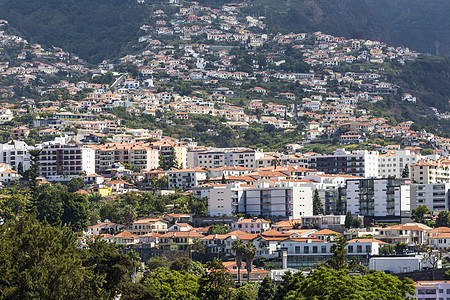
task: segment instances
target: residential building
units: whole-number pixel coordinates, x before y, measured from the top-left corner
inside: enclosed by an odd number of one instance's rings
[[[197,232],[189,231],[171,231],[164,234],[159,237],[159,245],[160,249],[174,251],[182,251],[191,250],[195,242],[205,236]]]
[[[411,184],[411,202],[414,207],[413,208],[423,205],[427,206],[430,211],[439,211],[450,208],[450,182],[445,183],[423,184]]]
[[[450,299],[450,281],[446,281],[442,280],[443,281],[419,281],[414,284],[415,288],[415,292],[416,292],[414,296],[419,300],[423,300],[442,299],[442,300],[446,299]]]
[[[210,189],[208,200],[208,208],[210,216],[233,215],[239,213],[255,216],[259,216],[284,219],[299,218],[303,215],[312,215],[312,203],[313,189],[309,187],[294,186],[290,187],[276,186],[271,180],[260,180],[256,186],[241,185],[239,183],[216,187]]]
[[[128,230],[130,232],[134,234],[141,235],[142,235],[154,232],[163,234],[167,232],[168,228],[168,223],[166,220],[155,218],[145,218],[147,219],[143,219],[135,221],[131,224],[129,225]]]
[[[346,196],[345,211],[349,211],[353,214],[363,216],[365,220],[366,225],[370,224],[372,220],[380,222],[395,222],[400,223],[408,220],[411,216],[410,180],[388,178],[390,179],[355,179],[347,180],[346,191]]]
[[[415,164],[411,165],[411,178],[413,183],[424,184],[441,183],[450,181],[450,160],[443,159],[435,160],[426,159],[420,161]]]
[[[50,181],[69,181],[74,177],[80,176],[83,172],[87,175],[95,173],[95,151],[89,148],[72,144],[66,144],[55,141],[42,144],[41,148],[39,170],[40,175]]]
[[[337,149],[332,155],[311,155],[308,159],[308,167],[325,173],[326,174],[344,174],[363,177],[366,178],[374,178],[378,177],[378,152],[374,151],[361,150],[350,152],[346,151],[343,149]]]
[[[141,169],[151,170],[159,167],[159,151],[153,148],[152,145],[140,142],[132,143],[117,143],[110,143],[102,145],[86,145],[95,151],[95,169],[98,174],[106,174],[109,169],[117,163],[126,164]]]
[[[256,160],[263,157],[263,152],[256,150],[245,148],[213,148],[211,149],[193,149],[188,151],[187,158],[188,167],[197,167],[213,169],[226,166],[227,167],[235,166],[248,168],[252,169],[256,168]]]
[[[3,163],[0,163],[0,182],[3,183],[10,183],[18,180],[22,177],[17,171],[13,170],[11,165]]]
[[[168,186],[170,190],[175,188],[183,190],[188,190],[198,185],[202,180],[206,180],[209,170],[205,169],[197,167],[198,168],[194,168],[178,170],[169,171],[167,172],[168,176]]]
[[[30,165],[30,156],[29,151],[35,148],[31,146],[28,146],[25,142],[21,141],[11,141],[5,144],[0,144],[0,163],[6,163],[12,166],[16,170],[18,170],[19,163],[22,163],[23,169],[24,171],[29,169]]]
[[[388,243],[394,245],[398,243],[405,243],[412,246],[417,245],[421,245],[426,242],[427,238],[426,232],[432,229],[425,225],[418,223],[407,223],[405,224],[397,225],[385,227],[380,229],[377,238],[380,240]]]
[[[250,234],[258,234],[265,231],[269,230],[270,226],[270,222],[263,219],[258,218],[255,218],[251,219],[243,219],[232,224],[231,225],[231,229],[232,231],[236,230],[240,230]]]
[[[384,178],[393,177],[397,178],[401,178],[406,165],[407,165],[409,170],[408,177],[409,178],[411,170],[410,165],[417,163],[421,158],[421,154],[413,153],[409,150],[399,150],[397,151],[389,151],[388,153],[379,155],[379,177]]]

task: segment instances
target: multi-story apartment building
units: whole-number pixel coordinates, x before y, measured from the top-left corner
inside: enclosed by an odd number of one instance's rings
[[[363,177],[366,178],[374,178],[378,177],[378,152],[374,151],[361,150],[350,152],[346,151],[343,149],[337,149],[332,155],[313,155],[308,157],[308,167],[328,174],[344,174]]]
[[[212,149],[197,149],[189,150],[187,154],[187,159],[188,167],[199,167],[212,169],[224,166],[236,166],[255,169],[257,165],[257,160],[263,157],[263,152],[256,150],[245,148],[214,148]]]
[[[273,155],[267,156],[257,159],[257,167],[266,167],[274,165],[275,163],[281,166],[288,166],[292,165],[299,166],[306,168],[308,167],[308,157],[296,154],[290,154],[286,155]]]
[[[68,181],[75,177],[80,175],[84,171],[87,175],[95,173],[95,152],[93,149],[76,145],[54,142],[50,142],[42,144],[42,150],[40,154],[40,162],[39,169],[40,175],[51,181]]]
[[[303,215],[312,215],[312,203],[313,191],[312,187],[294,186],[289,187],[285,186],[275,186],[272,181],[264,180],[260,180],[256,186],[243,185],[239,184],[229,184],[225,186],[220,186],[209,190],[208,204],[208,208],[210,216],[233,215],[239,213],[255,216],[259,216],[286,219],[299,218]]]
[[[426,160],[422,160],[412,165],[411,166],[411,177],[414,183],[423,184],[429,184],[446,182],[450,181],[450,160],[446,159],[432,160],[428,159]]]
[[[438,211],[450,208],[450,182],[445,183],[423,184],[411,184],[411,203],[415,206],[411,208],[417,207],[423,205],[427,206],[430,211]]]
[[[347,180],[346,191],[346,196],[345,210],[351,212],[352,214],[364,216],[366,224],[369,224],[371,220],[382,222],[401,222],[410,218],[411,203],[410,192],[410,180],[389,178],[387,179],[367,179]]]
[[[421,154],[412,153],[408,150],[400,150],[398,151],[391,151],[385,154],[379,155],[379,177],[384,178],[392,177],[397,178],[401,178],[405,165],[408,165],[409,172],[408,177],[409,178],[411,171],[410,166],[418,162],[421,158]]]
[[[142,169],[150,170],[158,168],[159,164],[159,151],[155,149],[149,144],[138,142],[136,143],[110,143],[102,145],[90,145],[86,146],[96,151],[95,152],[95,169],[98,174],[103,174],[115,164],[120,163],[125,163],[137,168]]]
[[[167,141],[163,140],[164,141],[159,141],[151,143],[151,145],[154,149],[158,150],[163,160],[174,160],[176,167],[181,168],[191,167],[187,163],[187,147],[183,145],[180,145],[176,143],[171,141]]]
[[[23,169],[24,171],[30,168],[30,159],[29,150],[35,149],[35,147],[29,146],[23,141],[12,141],[5,144],[0,144],[0,163],[5,163],[10,164],[17,171],[20,163],[22,163]]]
[[[168,176],[168,185],[170,190],[175,188],[183,190],[187,190],[192,188],[198,185],[202,180],[206,180],[209,170],[202,168],[191,168],[189,169],[175,170],[167,172]]]

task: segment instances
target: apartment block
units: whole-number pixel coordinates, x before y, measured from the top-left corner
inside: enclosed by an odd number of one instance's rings
[[[450,181],[450,160],[446,159],[433,160],[428,159],[419,161],[415,164],[411,165],[411,177],[414,183],[423,184],[429,184],[446,182]]]
[[[423,205],[427,206],[430,211],[438,211],[450,208],[450,182],[445,183],[423,184],[411,184],[411,202],[415,205],[413,208]]]
[[[374,151],[361,150],[350,152],[346,151],[343,149],[337,149],[332,155],[313,155],[308,157],[308,167],[328,174],[344,174],[363,177],[366,178],[378,178],[378,152]]]
[[[189,169],[175,170],[167,172],[168,176],[168,185],[170,190],[176,188],[182,190],[187,190],[192,188],[198,185],[202,181],[207,179],[208,169],[198,168],[191,168]]]
[[[346,211],[350,211],[352,214],[364,216],[367,225],[372,220],[380,222],[395,222],[400,223],[410,218],[411,203],[410,186],[410,180],[389,178],[387,179],[367,179],[347,180],[346,191],[346,203],[344,204]]]
[[[23,141],[11,141],[5,144],[0,144],[0,163],[6,163],[12,166],[16,171],[20,162],[23,166],[23,170],[29,169],[30,165],[30,159],[29,150],[35,149],[35,147],[29,146]]]
[[[379,177],[384,178],[390,177],[401,178],[405,165],[408,165],[409,175],[411,174],[411,170],[410,166],[418,162],[422,158],[420,154],[413,153],[409,150],[400,150],[398,151],[392,151],[385,154],[379,155]]]
[[[189,168],[196,167],[208,168],[212,169],[225,166],[236,166],[254,169],[257,167],[257,160],[263,157],[263,152],[256,150],[245,148],[218,148],[206,149],[192,149],[187,152],[187,163]]]
[[[120,163],[124,164],[125,163],[137,168],[149,170],[155,169],[159,167],[159,151],[153,148],[151,144],[147,143],[138,142],[136,143],[110,143],[102,145],[90,145],[86,146],[96,151],[95,152],[95,169],[98,174],[103,174],[112,168],[115,164]]]
[[[39,168],[40,176],[44,177],[49,181],[69,181],[74,177],[78,176],[84,171],[87,175],[95,173],[95,152],[93,149],[71,144],[66,144],[55,142],[51,142],[42,144],[42,150],[40,156],[40,164]]]
[[[275,186],[273,182],[266,180],[260,180],[256,186],[243,185],[239,184],[231,184],[211,189],[209,193],[208,202],[208,208],[210,216],[233,215],[239,213],[255,216],[259,216],[286,219],[299,218],[304,215],[312,215],[312,205],[313,189],[309,187],[294,186],[290,187]]]

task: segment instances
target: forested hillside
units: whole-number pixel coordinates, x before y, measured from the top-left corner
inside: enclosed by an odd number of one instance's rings
[[[389,34],[386,41],[400,45],[404,45],[422,52],[427,52],[436,54],[436,47],[435,42],[439,42],[439,55],[450,57],[450,20],[449,16],[450,6],[450,1],[446,0],[435,0],[431,1],[425,0],[366,0],[380,18],[385,24]]]
[[[0,18],[6,19],[27,39],[32,42],[37,42],[49,46],[57,46],[62,47],[83,58],[95,63],[99,62],[106,58],[116,57],[128,43],[135,40],[141,26],[149,14],[147,5],[138,4],[135,0],[39,0],[6,0],[0,7]]]

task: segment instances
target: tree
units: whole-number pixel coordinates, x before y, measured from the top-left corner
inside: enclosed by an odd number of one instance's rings
[[[259,289],[258,291],[257,300],[271,300],[274,298],[275,292],[275,286],[273,282],[270,277],[271,276],[266,276],[261,284]]]
[[[83,266],[80,251],[77,247],[77,236],[69,229],[59,224],[52,226],[46,223],[41,224],[34,217],[26,215],[15,222],[3,225],[0,230],[0,271],[2,275],[0,281],[0,294],[3,299],[106,299],[107,293],[102,285],[105,276],[96,274],[91,270]]]
[[[212,224],[209,228],[207,233],[208,235],[215,234],[225,234],[230,232],[230,228],[228,226],[224,225],[216,224]]]
[[[241,270],[243,257],[245,249],[245,245],[242,240],[238,239],[239,240],[234,241],[232,245],[232,250],[235,251],[236,263],[238,271],[238,285],[240,285],[241,278],[240,273]]]
[[[346,214],[345,223],[344,221],[344,226],[347,230],[348,229],[352,228],[353,222],[353,217],[350,211],[347,211]]]
[[[324,214],[324,212],[322,202],[319,195],[318,189],[315,189],[313,199],[313,215],[320,215]]]
[[[340,299],[344,300],[361,299],[387,299],[394,300],[415,299],[409,295],[415,295],[415,288],[412,280],[408,278],[401,282],[397,277],[378,271],[366,275],[354,276],[350,276],[347,269],[338,270],[328,268],[324,266],[320,266],[315,270],[309,276],[292,288],[284,299]]]
[[[253,266],[253,261],[257,253],[257,251],[256,246],[251,242],[247,242],[249,243],[245,246],[243,255],[246,263],[245,267],[247,271],[248,276],[247,278],[247,282],[250,282],[250,276]]]
[[[335,238],[334,243],[331,247],[331,251],[333,254],[332,258],[325,263],[330,267],[335,270],[348,269],[347,252],[346,248],[347,243],[346,239],[342,236],[338,234]]]
[[[226,179],[225,174],[222,175],[221,184],[226,184],[227,183]]]
[[[231,290],[234,285],[234,281],[229,273],[225,268],[221,260],[213,259],[215,260],[207,262],[206,266],[208,270],[206,274],[199,279],[198,298],[208,300],[223,300],[231,298]]]
[[[83,252],[83,266],[91,270],[96,274],[104,279],[104,287],[108,292],[109,296],[113,298],[121,292],[123,287],[129,280],[128,276],[134,267],[132,257],[125,254],[119,253],[115,245],[107,242],[96,239],[88,242],[88,249]]]
[[[166,299],[170,300],[185,299],[195,300],[198,299],[197,294],[199,287],[198,278],[186,272],[180,272],[163,268],[157,268],[157,269],[150,271],[150,275],[144,279],[142,284],[147,290],[150,295],[150,299]]]
[[[402,178],[409,178],[409,168],[408,164],[405,164],[405,166],[402,172]]]
[[[440,211],[436,220],[436,227],[449,227],[450,225],[450,211],[446,209],[447,210],[444,210]],[[413,211],[414,213],[414,210]]]
[[[408,249],[408,244],[406,243],[402,243],[398,242],[395,246],[395,250],[396,254],[403,254],[404,251]]]
[[[380,247],[379,248],[379,255],[385,255],[383,256],[395,254],[395,246],[393,245],[385,245]]]
[[[33,197],[35,200],[36,196],[36,192],[38,188],[38,183],[37,179],[39,176],[39,168],[40,154],[42,150],[30,150],[29,152],[30,156],[30,160],[31,162],[28,174],[29,174],[30,185],[32,192]]]
[[[170,264],[166,257],[162,256],[157,256],[150,258],[146,263],[146,264],[150,271],[158,268],[167,268],[171,265]]]
[[[27,208],[29,205],[29,201],[27,197],[18,193],[16,193],[9,197],[4,197],[0,198],[0,215],[6,220],[14,220],[19,218],[25,213]]]
[[[287,296],[290,291],[295,290],[304,279],[303,273],[301,272],[297,272],[293,274],[289,271],[282,276],[283,281],[277,289],[273,299],[278,300],[284,300]]]
[[[24,172],[24,170],[23,163],[21,162],[19,162],[17,169],[18,173],[23,176]]]
[[[430,212],[426,205],[422,205],[412,210],[412,218],[414,221],[415,222],[426,224],[425,215],[430,213]]]
[[[84,179],[81,177],[73,177],[67,184],[69,193],[70,192],[73,193],[83,188],[84,186]]]
[[[348,229],[353,228],[362,228],[363,226],[363,222],[361,218],[356,216],[356,217],[353,216],[350,211],[347,211],[345,220],[344,227]]]

